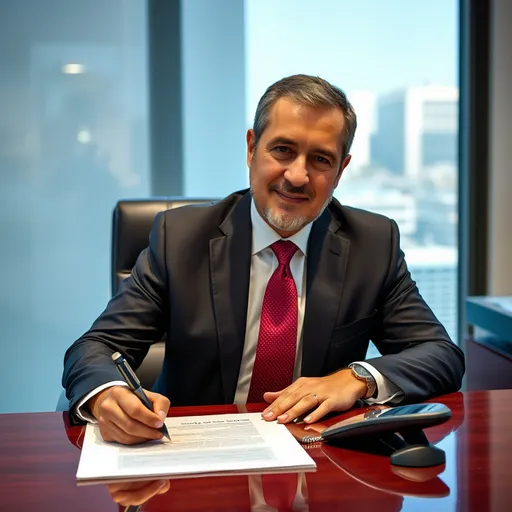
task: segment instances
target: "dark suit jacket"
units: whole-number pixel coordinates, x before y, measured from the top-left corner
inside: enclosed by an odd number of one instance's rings
[[[215,204],[184,207],[160,213],[155,220],[148,247],[141,254],[131,274],[87,333],[75,342],[66,353],[63,381],[72,408],[78,400],[99,385],[120,378],[110,358],[114,351],[123,352],[134,367],[140,365],[150,345],[166,334],[166,352],[162,371],[154,389],[169,397],[173,405],[191,405],[233,403],[244,344],[248,300],[252,233],[249,192],[240,191]],[[409,273],[399,243],[399,233],[395,222],[383,216],[344,206],[334,200],[313,225],[308,244],[306,308],[304,320],[302,376],[323,376],[365,357],[370,338],[383,355],[368,362],[405,392],[405,402],[417,401],[459,389],[464,371],[464,358],[422,298]]]

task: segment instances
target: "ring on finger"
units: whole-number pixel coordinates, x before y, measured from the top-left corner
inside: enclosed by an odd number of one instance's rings
[[[317,402],[317,406],[320,402],[320,400],[317,394],[313,394],[313,399],[314,397]]]

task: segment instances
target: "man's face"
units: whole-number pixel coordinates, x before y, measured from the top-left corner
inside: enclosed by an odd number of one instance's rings
[[[275,103],[270,112],[268,124],[255,148],[255,135],[253,130],[247,131],[247,162],[250,169],[250,186],[257,210],[270,226],[283,237],[289,237],[317,218],[323,211],[330,201],[334,190],[337,186],[343,170],[350,161],[350,154],[342,163],[344,118],[341,110],[335,107],[317,108],[302,106],[286,98],[281,98]]]

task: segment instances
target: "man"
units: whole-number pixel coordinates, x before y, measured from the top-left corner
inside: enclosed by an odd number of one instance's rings
[[[262,418],[286,423],[307,412],[306,422],[315,422],[328,412],[347,410],[360,398],[381,403],[406,403],[457,390],[464,372],[464,357],[422,299],[406,267],[395,222],[385,217],[341,205],[331,197],[351,157],[349,153],[356,127],[356,115],[343,92],[322,79],[298,74],[281,80],[269,88],[259,102],[253,128],[247,132],[247,162],[250,169],[250,191],[237,192],[213,205],[178,208],[157,215],[146,251],[142,252],[130,276],[95,323],[66,353],[63,379],[72,412],[83,419],[98,420],[103,438],[131,444],[161,437],[159,430],[171,399],[174,405],[190,405],[268,401]],[[155,411],[150,411],[120,382],[110,354],[120,350],[134,367],[140,364],[150,345],[166,334],[166,355],[154,393],[148,392]],[[383,355],[364,363],[370,338]]]

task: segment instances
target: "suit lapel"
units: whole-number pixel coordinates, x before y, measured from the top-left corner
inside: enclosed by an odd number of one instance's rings
[[[306,308],[303,327],[303,337],[302,376],[320,376],[324,365],[332,333],[335,325],[345,279],[350,245],[350,241],[335,233],[340,226],[339,221],[332,216],[327,208],[320,218],[314,223],[308,243],[306,301]]]
[[[245,338],[246,323],[249,288],[252,240],[252,226],[250,216],[250,208],[251,198],[248,192],[237,203],[220,226],[223,236],[210,240],[210,267],[213,299],[216,325],[218,336],[222,379],[224,394],[224,400],[228,403],[232,403],[234,399]]]

